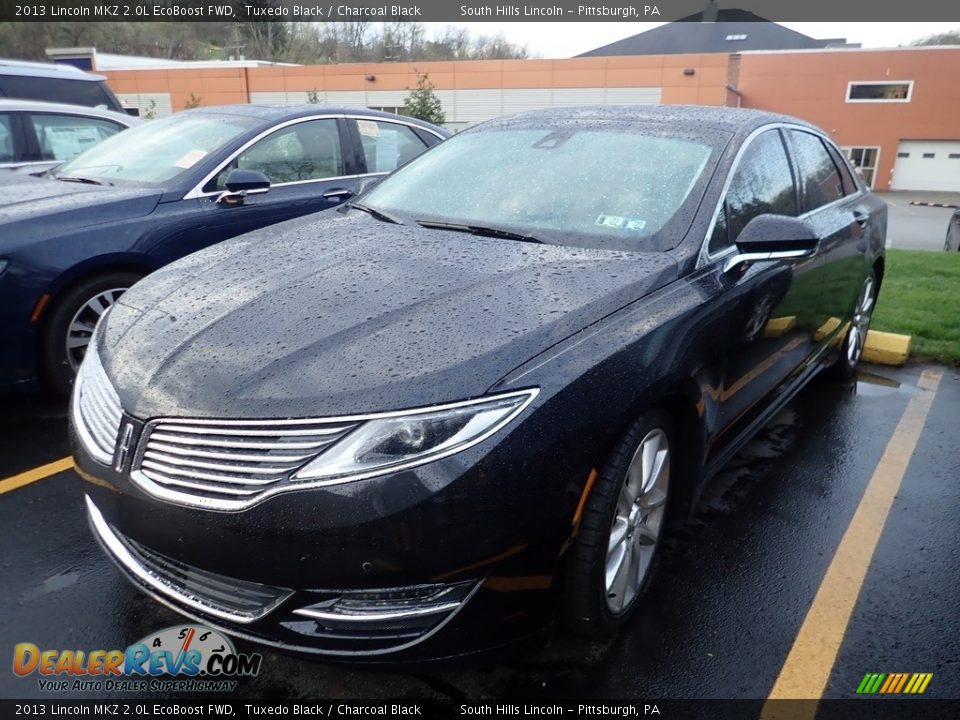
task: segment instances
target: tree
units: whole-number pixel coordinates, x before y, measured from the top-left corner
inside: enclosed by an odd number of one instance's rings
[[[914,46],[930,46],[953,45],[960,45],[960,28],[928,36],[914,41],[910,44]]]
[[[436,87],[430,82],[428,73],[421,74],[414,68],[418,78],[416,88],[410,91],[404,101],[404,114],[416,118],[438,125],[445,123],[445,115],[442,109],[442,103],[434,91]]]

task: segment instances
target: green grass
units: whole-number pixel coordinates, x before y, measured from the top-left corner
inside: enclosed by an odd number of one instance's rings
[[[881,289],[871,328],[875,330],[912,335],[911,358],[929,360],[960,365],[960,252],[889,250]]]

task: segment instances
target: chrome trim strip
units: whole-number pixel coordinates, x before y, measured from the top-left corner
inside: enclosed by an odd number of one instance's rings
[[[164,475],[160,478],[151,477],[151,469],[133,471],[130,478],[137,484],[141,484],[145,489],[155,483],[160,483],[164,486],[175,486],[217,493],[223,495],[246,496],[254,495],[258,492],[256,488],[246,489],[235,488],[223,483],[217,485],[209,484],[205,485],[198,482],[192,482]],[[184,493],[178,493],[174,491],[169,491],[176,497],[182,497]]]
[[[285,454],[253,453],[255,454],[224,452],[214,452],[203,450],[194,450],[188,451],[176,446],[167,445],[166,443],[151,443],[151,449],[173,455],[180,455],[186,457],[199,457],[220,460],[230,460],[255,463],[282,460],[294,463],[313,457],[315,453],[293,455]]]
[[[263,475],[283,473],[288,470],[291,463],[287,463],[274,467],[264,467],[258,463],[255,467],[226,463],[219,463],[190,459],[189,456],[178,457],[148,448],[144,454],[144,458],[176,467],[195,468],[206,470],[220,470],[228,472],[240,472],[244,474]]]
[[[289,589],[288,594],[255,613],[232,613],[208,605],[166,583],[159,577],[146,570],[134,557],[113,531],[89,496],[85,495],[89,521],[96,537],[113,560],[140,582],[163,596],[173,598],[198,611],[226,620],[242,624],[249,624],[262,618],[277,608],[295,593]]]
[[[183,438],[160,431],[151,430],[150,438],[163,442],[169,442],[191,446],[207,446],[240,449],[246,448],[267,450],[276,449],[291,449],[298,450],[315,448],[330,443],[316,442],[278,442],[230,440],[219,440],[189,437]]]
[[[838,149],[836,144],[825,134],[813,128],[792,123],[778,122],[764,125],[757,128],[750,133],[739,148],[724,182],[720,196],[713,210],[710,222],[700,248],[696,265],[698,270],[715,261],[737,252],[735,244],[711,255],[708,250],[708,244],[713,232],[717,216],[727,194],[733,178],[746,151],[754,140],[764,132],[776,129],[800,130],[817,136],[829,143],[843,158],[843,153]],[[859,181],[855,180],[857,187],[857,192],[845,196],[827,205],[822,206],[798,216],[799,220],[833,206],[864,194],[864,190]]]
[[[751,262],[758,262],[782,259],[787,260],[808,257],[812,257],[816,252],[812,250],[797,250],[793,251],[781,251],[769,252],[747,253],[737,254],[727,259],[723,266],[723,273],[728,272],[740,264]]]
[[[313,619],[352,622],[371,622],[415,618],[448,612],[460,606],[462,602],[450,602],[428,608],[419,608],[406,611],[389,612],[381,613],[357,614],[353,615],[320,611],[307,608],[294,609],[293,614]]]
[[[211,473],[169,465],[161,461],[150,459],[143,459],[140,469],[147,469],[164,476],[174,476],[170,479],[178,479],[183,478],[187,479],[204,480],[216,483],[223,483],[227,485],[242,485],[263,486],[279,481],[286,473],[275,473],[274,477],[257,479],[233,476],[215,473]]]
[[[256,436],[273,436],[277,433],[269,430],[241,429],[253,425],[262,426],[266,425],[284,427],[295,424],[300,425],[311,423],[327,425],[327,421],[307,420],[245,421],[216,421],[200,419],[195,420],[177,419],[161,420],[155,429],[159,430],[182,433],[207,434],[218,434],[216,428],[226,428],[225,434]],[[352,429],[352,425],[348,424],[342,426],[328,427],[318,427],[304,430],[286,429],[282,432],[286,435],[330,435]],[[212,428],[207,431],[206,427]]]
[[[428,132],[442,141],[446,139],[441,135],[416,123],[397,119],[355,114],[344,114],[320,114],[295,118],[272,126],[245,143],[232,154],[214,170],[207,175],[192,189],[184,195],[183,200],[199,199],[220,194],[224,191],[214,191],[204,192],[202,188],[243,152],[255,143],[273,133],[281,129],[304,122],[325,119],[340,119],[382,121],[419,129]],[[282,183],[272,184],[271,188],[283,187],[302,184],[361,178],[372,173],[358,175],[346,175]]]

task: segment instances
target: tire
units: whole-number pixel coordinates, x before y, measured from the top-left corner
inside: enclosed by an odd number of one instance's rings
[[[607,639],[629,620],[654,573],[669,511],[670,464],[674,434],[668,416],[656,410],[645,414],[635,422],[618,444],[595,482],[585,505],[578,534],[570,554],[564,578],[563,614],[566,624],[575,631],[594,639]],[[644,450],[661,463],[659,475],[645,470],[656,467],[656,463],[643,463]],[[636,564],[631,575],[629,563],[632,559]],[[619,549],[623,550],[622,560],[618,565]],[[614,571],[617,566],[626,578]]]
[[[41,359],[43,376],[52,390],[62,395],[69,395],[76,371],[86,349],[85,337],[88,342],[96,321],[105,310],[143,275],[127,271],[116,271],[86,279],[68,290],[56,303],[49,313],[42,339]]]
[[[857,298],[849,328],[842,344],[839,357],[831,369],[832,374],[837,378],[843,380],[850,380],[855,376],[861,359],[873,312],[876,306],[879,287],[875,273],[872,268],[864,280]]]

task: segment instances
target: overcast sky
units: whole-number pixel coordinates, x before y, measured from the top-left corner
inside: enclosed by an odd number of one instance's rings
[[[493,36],[502,33],[509,41],[526,46],[533,57],[554,58],[570,57],[586,51],[658,26],[664,23],[596,22],[558,22],[526,23],[508,22],[500,23],[473,22],[453,24],[469,28],[472,34]],[[846,38],[848,42],[860,43],[865,47],[896,47],[920,38],[960,26],[947,23],[819,23],[785,22],[781,25],[816,38]],[[436,29],[444,27],[445,23],[425,23]]]

